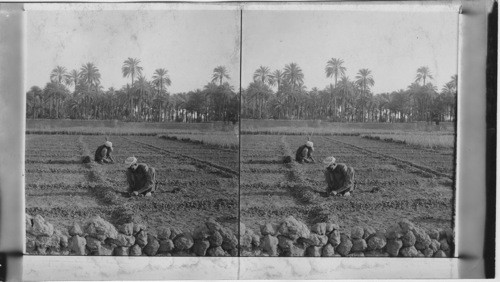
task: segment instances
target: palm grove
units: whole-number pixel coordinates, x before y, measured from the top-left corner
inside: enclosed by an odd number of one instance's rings
[[[333,121],[352,122],[375,122],[454,121],[457,89],[457,75],[453,75],[448,83],[444,85],[440,91],[431,81],[433,77],[429,68],[424,66],[417,69],[415,80],[407,88],[387,93],[372,94],[371,88],[376,83],[369,69],[360,69],[352,81],[346,74],[347,70],[342,59],[332,58],[326,62],[325,71],[325,76],[333,81],[323,89],[313,88],[308,90],[304,84],[304,74],[301,68],[295,63],[286,64],[284,68],[272,71],[267,67],[261,66],[253,73],[253,81],[242,92],[242,117],[257,119],[321,119]]]
[[[130,82],[119,89],[111,87],[105,90],[101,82],[101,75],[96,65],[92,63],[85,63],[79,70],[75,69],[68,72],[65,67],[57,66],[53,69],[50,75],[50,80],[43,89],[38,86],[32,86],[26,94],[26,117],[35,119],[39,118],[102,119],[114,119],[130,121],[166,122],[164,121],[193,122],[218,121],[236,122],[239,117],[239,95],[235,94],[234,87],[227,82],[230,78],[227,69],[223,66],[219,66],[214,69],[211,81],[206,84],[203,89],[198,89],[184,93],[169,94],[168,88],[172,83],[167,68],[157,68],[149,81],[143,74],[143,69],[138,59],[129,58],[123,62],[121,71],[124,78],[130,78]]]

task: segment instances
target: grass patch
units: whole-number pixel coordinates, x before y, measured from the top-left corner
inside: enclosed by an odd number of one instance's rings
[[[418,147],[434,149],[445,148],[453,148],[455,145],[455,135],[453,134],[434,133],[422,132],[408,132],[406,133],[394,132],[392,133],[363,135],[362,137],[367,139],[374,140],[378,140],[393,143],[397,143],[416,146]]]

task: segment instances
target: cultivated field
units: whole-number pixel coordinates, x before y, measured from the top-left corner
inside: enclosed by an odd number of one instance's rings
[[[114,149],[115,164],[100,165],[93,162],[89,164],[81,164],[82,156],[89,155],[93,159],[95,149],[104,142],[104,135],[68,135],[26,134],[26,212],[33,215],[39,214],[58,228],[63,229],[74,222],[84,223],[90,216],[98,215],[116,225],[130,219],[145,223],[153,234],[157,226],[169,226],[189,230],[212,217],[235,232],[238,226],[238,150],[220,149],[187,142],[161,139],[156,136],[110,136]],[[158,190],[154,197],[125,197],[122,193],[127,189],[124,161],[128,156],[136,156],[138,160],[156,168],[159,185]]]
[[[346,231],[356,225],[367,225],[377,228],[385,228],[405,217],[426,229],[452,227],[454,199],[453,184],[454,160],[452,147],[434,150],[362,138],[358,136],[313,136],[316,164],[283,164],[282,157],[288,155],[295,156],[295,150],[307,140],[306,135],[276,135],[268,134],[258,135],[254,133],[250,135],[241,135],[241,221],[246,225],[257,229],[260,222],[276,222],[289,215],[302,220],[309,225],[330,219],[338,222],[341,228]],[[356,189],[352,197],[323,197],[326,186],[323,173],[325,165],[320,162],[325,158],[332,155],[339,161],[355,168],[355,177]]]

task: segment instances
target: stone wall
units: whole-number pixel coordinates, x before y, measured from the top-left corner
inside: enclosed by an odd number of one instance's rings
[[[368,227],[355,226],[347,233],[340,233],[337,223],[318,223],[310,228],[305,224],[290,216],[277,224],[263,223],[258,231],[246,228],[244,224],[240,224],[240,256],[263,256],[358,257],[363,256],[390,257],[452,257],[454,237],[452,230],[434,230],[427,232],[407,220],[403,220],[386,229],[378,230]],[[238,239],[229,228],[224,227],[212,219],[190,231],[183,231],[177,228],[160,227],[155,234],[148,232],[147,227],[141,224],[127,223],[116,227],[98,216],[92,218],[84,224],[83,228],[76,223],[67,230],[57,230],[39,215],[34,216],[26,215],[26,250],[28,254],[71,255],[160,256],[238,256]]]

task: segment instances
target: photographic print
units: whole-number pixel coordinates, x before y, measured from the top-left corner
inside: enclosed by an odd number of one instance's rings
[[[232,7],[159,5],[39,4],[26,4],[26,143],[25,147],[26,195],[26,253],[33,255],[196,256],[236,256],[238,252],[238,210],[239,142],[238,135],[239,113],[240,11]]]
[[[458,13],[441,11],[393,10],[321,9],[317,7],[268,8],[262,6],[244,10],[242,16],[242,77],[240,203],[242,256],[266,256],[359,257],[365,256],[396,257],[453,257],[455,189],[454,190],[457,82]]]

